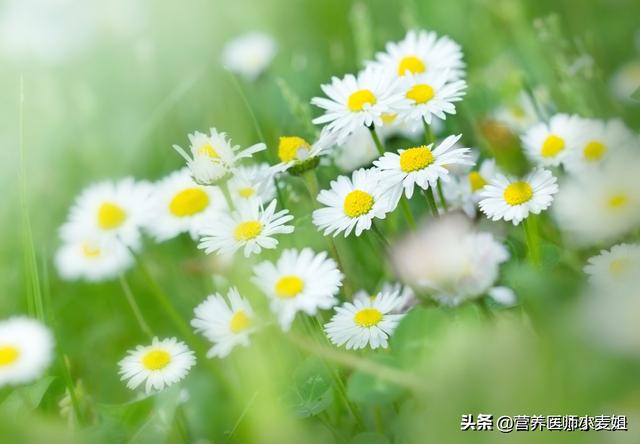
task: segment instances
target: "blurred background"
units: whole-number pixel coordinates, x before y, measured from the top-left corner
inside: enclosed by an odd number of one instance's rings
[[[310,415],[327,398],[312,393],[313,405],[291,400],[291,387],[322,366],[274,333],[221,363],[201,363],[184,384],[191,399],[182,405],[183,392],[169,391],[156,398],[132,404],[132,395],[117,378],[117,363],[128,349],[145,338],[138,330],[116,282],[96,285],[60,281],[51,262],[58,243],[57,231],[77,193],[90,183],[112,178],[158,179],[184,164],[170,146],[186,144],[186,134],[213,126],[230,134],[235,143],[246,146],[261,139],[240,90],[244,94],[270,149],[265,158],[273,161],[279,135],[306,131],[282,92],[282,85],[306,104],[332,76],[356,71],[390,40],[398,40],[411,28],[426,28],[448,35],[462,45],[468,67],[468,92],[456,123],[470,143],[501,157],[501,146],[516,143],[490,120],[497,107],[515,103],[521,90],[543,88],[559,111],[595,117],[621,117],[636,131],[640,126],[639,102],[632,99],[633,85],[640,86],[640,3],[633,0],[570,0],[350,1],[159,1],[0,0],[0,186],[5,195],[0,210],[0,318],[25,312],[25,295],[33,285],[27,270],[35,268],[49,307],[48,316],[75,382],[80,380],[88,417],[96,419],[80,433],[71,433],[58,406],[66,387],[59,368],[52,368],[50,386],[42,388],[40,409],[23,411],[6,388],[0,392],[2,442],[181,442],[170,417],[188,423],[189,442],[349,442],[358,435],[361,442],[541,442],[537,434],[459,433],[461,413],[525,414],[630,414],[630,432],[598,434],[563,433],[557,442],[638,442],[640,413],[640,364],[636,355],[598,346],[574,323],[576,274],[552,268],[543,277],[516,263],[505,271],[517,294],[532,304],[526,315],[515,309],[489,326],[473,307],[456,311],[420,308],[395,336],[391,354],[376,354],[372,359],[413,369],[420,379],[418,387],[394,383],[363,373],[350,374],[348,393],[362,407],[366,434],[357,434],[348,414],[334,406]],[[197,252],[191,239],[182,237],[163,244],[144,246],[150,269],[185,319],[219,280],[246,279],[246,268],[210,278],[219,265]],[[221,54],[225,42],[250,30],[271,33],[279,46],[272,66],[255,81],[235,81],[222,67]],[[142,277],[133,270],[132,283],[157,333],[166,336],[178,334],[149,297]],[[364,285],[367,271],[378,271],[375,258],[360,258]],[[310,244],[323,247],[321,237],[307,232]],[[35,256],[23,253],[32,239]]]

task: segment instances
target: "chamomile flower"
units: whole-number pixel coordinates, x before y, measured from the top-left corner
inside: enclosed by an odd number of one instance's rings
[[[250,336],[256,329],[254,312],[248,301],[240,296],[237,288],[230,288],[227,295],[228,303],[223,296],[217,293],[209,296],[206,300],[196,307],[194,311],[195,317],[191,322],[192,326],[214,344],[208,352],[206,357],[217,357],[222,358],[228,355],[234,347],[239,345],[248,346]]]
[[[269,202],[274,199],[276,192],[274,181],[274,177],[277,172],[277,170],[265,163],[242,166],[237,167],[232,178],[228,182],[228,187],[232,201],[244,201],[257,199],[262,202]]]
[[[250,201],[245,204],[238,205],[237,209],[231,213],[222,213],[205,224],[201,231],[201,237],[198,248],[203,249],[207,255],[215,252],[219,254],[231,254],[239,249],[243,249],[245,258],[253,254],[259,254],[263,248],[268,249],[276,248],[278,242],[273,236],[277,234],[285,234],[292,233],[295,227],[286,224],[294,219],[287,209],[276,212],[276,200],[274,200],[265,208],[260,202]]]
[[[379,293],[369,293],[365,290],[360,290],[353,294],[353,300],[359,300],[365,303],[370,303],[380,293],[391,294],[397,293],[399,298],[395,309],[391,312],[396,313],[404,313],[418,303],[414,290],[410,286],[402,284],[398,282],[395,283],[385,282],[382,287]]]
[[[637,148],[640,143],[636,135],[619,119],[612,119],[608,121],[604,121],[593,119],[583,119],[582,130],[578,137],[576,147],[566,159],[565,164],[568,171],[572,173],[583,173],[586,169],[601,165],[617,152],[619,154],[631,147]]]
[[[401,42],[389,42],[386,46],[386,52],[380,52],[376,54],[377,62],[372,63],[401,76],[411,73],[416,74],[439,71],[448,71],[453,78],[460,78],[464,76],[464,65],[461,47],[447,36],[438,37],[434,31],[422,31],[410,30]]]
[[[517,225],[531,213],[538,214],[548,208],[553,200],[553,196],[558,190],[557,180],[548,170],[536,169],[523,179],[516,179],[497,174],[480,192],[481,199],[479,205],[482,212],[489,218],[495,221],[503,219]]]
[[[127,356],[119,362],[121,380],[126,381],[129,389],[134,390],[145,382],[145,392],[159,391],[180,381],[187,375],[196,362],[195,354],[183,343],[174,338],[160,340],[155,336],[149,346],[137,346],[135,350],[129,351]]]
[[[288,331],[297,313],[302,311],[308,315],[315,315],[319,309],[329,309],[337,303],[336,296],[340,288],[343,275],[338,269],[334,260],[327,257],[326,251],[316,254],[309,247],[300,251],[293,249],[285,249],[276,263],[263,262],[255,266],[253,282],[265,293],[270,300],[271,309],[278,316],[279,324],[283,330]]]
[[[497,108],[492,114],[494,119],[505,124],[512,130],[517,133],[522,133],[535,124],[538,120],[538,116],[536,111],[534,102],[528,94],[521,92],[518,96],[516,101],[508,105],[503,105]],[[541,96],[546,97],[544,91],[539,91],[539,94],[536,94],[536,100]]]
[[[325,332],[332,343],[338,346],[344,346],[348,349],[361,349],[368,346],[374,349],[388,347],[388,339],[393,332],[404,315],[402,314],[394,313],[401,301],[398,293],[385,293],[381,292],[372,299],[356,299],[352,302],[347,302],[341,306],[335,308],[336,313],[325,326]]]
[[[277,44],[271,35],[261,32],[250,32],[233,39],[226,43],[223,49],[222,60],[224,66],[231,71],[236,73],[251,81],[256,80],[259,76],[271,63],[277,51]]]
[[[543,122],[535,125],[525,132],[522,137],[522,141],[527,155],[530,159],[542,166],[556,166],[562,163],[577,147],[578,138],[582,130],[583,122],[579,117],[565,114],[557,114],[550,119],[548,123]]]
[[[126,178],[115,182],[107,181],[91,185],[79,195],[70,212],[68,220],[60,229],[61,236],[64,240],[69,241],[85,237],[91,237],[101,239],[117,238],[126,245],[135,248],[140,246],[140,228],[147,216],[147,202],[152,189],[150,184],[143,182],[137,182],[131,178]]]
[[[0,322],[0,386],[22,384],[31,382],[41,376],[52,362],[54,351],[54,340],[50,330],[39,321],[25,317],[14,317]]]
[[[239,145],[232,145],[225,133],[218,132],[215,128],[211,128],[209,135],[199,132],[188,135],[190,143],[189,149],[190,155],[181,147],[174,145],[174,149],[184,158],[194,180],[199,184],[208,185],[214,184],[223,179],[232,172],[240,160],[250,158],[256,153],[266,149],[266,145],[262,142],[241,150]]]
[[[454,176],[453,179],[443,184],[444,195],[447,200],[449,206],[453,209],[461,209],[468,217],[475,217],[476,213],[476,205],[481,200],[480,193],[498,171],[494,159],[486,159],[482,161],[478,170],[474,170],[458,176]]]
[[[58,250],[55,256],[55,264],[59,274],[63,279],[72,280],[83,280],[95,282],[113,279],[134,265],[134,259],[130,250],[117,239],[105,239],[79,238],[63,244]]]
[[[200,226],[205,221],[215,217],[218,212],[226,208],[226,204],[223,193],[216,187],[197,184],[192,178],[187,169],[181,169],[170,174],[155,184],[154,191],[150,197],[149,214],[146,230],[159,242],[173,238],[184,232],[188,232],[195,239],[198,235]]]
[[[602,250],[599,255],[590,258],[584,270],[589,276],[591,281],[596,285],[615,286],[640,283],[640,244],[619,244],[614,246],[609,250]]]
[[[309,144],[305,139],[297,136],[283,136],[279,138],[278,152],[278,156],[280,160],[279,167],[282,171],[286,170],[293,174],[300,174],[317,166],[321,155],[325,154],[336,144],[336,136],[325,127],[318,138],[313,144]]]
[[[325,110],[325,114],[313,120],[314,124],[327,124],[328,130],[336,135],[338,143],[343,143],[349,134],[364,126],[383,126],[383,115],[392,114],[407,106],[408,102],[398,90],[398,80],[393,78],[392,74],[380,69],[366,68],[356,76],[349,74],[341,79],[333,77],[331,83],[320,86],[328,98],[316,97],[312,99],[311,103]]]
[[[380,186],[377,171],[360,169],[353,172],[351,180],[345,176],[340,176],[330,184],[331,189],[321,191],[316,199],[326,207],[315,210],[312,215],[313,223],[326,235],[333,235],[334,237],[343,232],[346,238],[353,230],[358,237],[365,230],[370,229],[374,218],[384,219],[389,212],[395,207],[388,189],[384,189]]]
[[[402,121],[407,122],[413,130],[423,126],[423,120],[430,124],[435,117],[445,120],[447,114],[456,114],[455,102],[462,100],[467,83],[463,80],[451,80],[450,76],[447,71],[435,71],[424,74],[408,74],[403,77],[401,87],[405,97],[409,102],[409,106],[402,109],[399,113],[399,117]]]
[[[336,165],[344,172],[351,172],[359,168],[371,165],[372,161],[379,157],[379,153],[373,140],[367,128],[364,127],[357,129],[346,138],[342,143],[338,144],[333,152],[333,159]],[[379,128],[375,128],[376,132],[380,132]]]
[[[469,156],[470,148],[456,148],[455,145],[462,135],[455,136],[451,135],[434,148],[434,144],[420,146],[402,150],[397,153],[386,152],[380,159],[373,162],[379,172],[380,185],[384,188],[402,188],[407,198],[412,198],[415,186],[425,190],[436,185],[438,180],[449,181],[449,172],[446,166],[473,164]]]

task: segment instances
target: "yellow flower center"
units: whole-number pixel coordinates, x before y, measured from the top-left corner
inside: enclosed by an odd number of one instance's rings
[[[101,249],[98,247],[90,244],[86,242],[84,242],[81,246],[82,254],[87,258],[95,258],[100,256],[101,254]]]
[[[426,67],[422,60],[415,56],[411,55],[405,57],[401,59],[398,65],[398,76],[403,76],[408,70],[412,73],[422,73],[426,71]]]
[[[250,198],[251,197],[255,194],[255,189],[252,187],[243,187],[238,190],[238,192],[240,195],[242,197],[246,199]]]
[[[310,146],[306,140],[302,138],[294,136],[288,136],[284,137],[280,137],[278,151],[278,156],[282,162],[287,162],[299,159],[299,154],[300,150],[306,150],[307,152],[310,150]]]
[[[355,314],[353,319],[356,324],[361,327],[370,327],[375,326],[381,321],[383,317],[382,313],[378,310],[374,308],[366,308],[362,309]]]
[[[239,310],[235,312],[230,321],[230,328],[231,332],[235,334],[239,333],[248,328],[251,324],[251,320],[247,315],[244,310]]]
[[[381,118],[383,122],[384,125],[388,125],[392,123],[396,120],[397,116],[397,113],[383,113],[381,116]]]
[[[156,349],[148,352],[142,357],[142,363],[145,369],[150,370],[160,370],[168,366],[171,361],[171,355],[167,351],[160,349]]]
[[[236,240],[241,241],[247,241],[256,238],[262,231],[262,225],[259,221],[253,220],[239,223],[236,227],[234,231],[234,236]]]
[[[8,345],[10,346],[0,346],[0,368],[4,366],[8,366],[16,362],[20,354],[19,350],[16,347]]]
[[[565,146],[564,140],[560,137],[552,134],[547,137],[543,143],[541,151],[541,155],[548,158],[550,157],[554,157],[564,150]]]
[[[601,159],[606,152],[607,148],[604,144],[598,141],[593,140],[586,144],[583,150],[583,154],[584,158],[588,161],[597,161]]]
[[[427,102],[434,97],[434,89],[430,85],[424,84],[415,84],[406,94],[406,98],[415,101],[416,104],[422,104]]]
[[[506,188],[503,195],[505,200],[509,205],[514,206],[522,204],[530,200],[533,196],[533,191],[530,185],[526,182],[513,182]]]
[[[276,282],[275,286],[275,290],[278,297],[282,299],[290,299],[296,297],[299,293],[303,291],[304,287],[304,281],[297,276],[293,275],[287,275],[282,277]]]
[[[468,178],[471,189],[472,192],[476,192],[482,189],[488,183],[485,179],[479,172],[473,171],[471,173],[470,171]]]
[[[204,155],[209,157],[213,159],[218,158],[220,157],[216,150],[213,147],[210,143],[206,143],[199,147],[197,151],[198,155]]]
[[[377,100],[373,92],[367,89],[362,89],[353,93],[349,96],[347,105],[350,110],[355,112],[363,110],[366,104],[372,105],[376,104]]]
[[[435,159],[431,151],[427,146],[423,145],[423,146],[411,148],[404,151],[400,154],[400,166],[401,170],[407,173],[423,169],[433,163]]]
[[[623,207],[627,205],[628,201],[629,200],[627,195],[623,193],[618,193],[620,194],[615,194],[609,197],[607,203],[610,208],[615,209]]]
[[[98,225],[103,229],[107,230],[114,229],[121,225],[125,221],[126,217],[126,212],[118,205],[114,203],[109,202],[105,202],[101,204],[98,210]]]
[[[374,199],[369,193],[359,190],[352,190],[345,198],[343,208],[346,215],[352,218],[358,217],[368,213],[371,209],[374,203]]]
[[[169,209],[172,214],[178,217],[185,217],[194,215],[203,211],[209,204],[209,196],[203,189],[194,187],[185,189],[179,192],[174,196],[169,205]]]
[[[609,270],[611,274],[615,277],[619,277],[626,272],[629,268],[631,264],[631,260],[628,258],[620,258],[611,261],[609,265]]]

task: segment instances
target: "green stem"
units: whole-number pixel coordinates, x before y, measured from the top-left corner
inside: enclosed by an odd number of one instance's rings
[[[120,274],[119,279],[122,288],[128,302],[141,329],[149,338],[153,338],[153,334],[151,329],[145,319],[137,303],[129,285],[125,278],[124,274]]]
[[[532,264],[537,267],[541,264],[539,231],[538,230],[537,217],[531,213],[523,222],[527,245],[529,258]]]
[[[303,175],[307,189],[313,204],[314,208],[318,207],[317,197],[319,193],[319,185],[315,170],[314,168],[303,173]]]
[[[231,194],[228,185],[228,180],[225,179],[219,186],[223,194],[228,207],[231,210],[235,209],[235,206],[231,197]]]
[[[376,224],[372,221],[372,230],[376,235],[385,249],[389,249],[390,248],[390,244],[389,243],[382,232],[379,229]]]
[[[415,222],[409,203],[408,198],[407,200],[405,196],[402,196],[400,202],[403,211],[408,224],[411,229],[415,229]]]
[[[448,207],[444,194],[442,186],[442,181],[438,178],[437,185],[437,189],[440,200],[443,208],[445,212],[448,211]]]
[[[432,187],[428,187],[425,191],[424,189],[423,192],[425,196],[433,216],[435,217],[439,217],[439,214],[438,209],[436,205],[435,198],[433,192]]]
[[[369,126],[367,126],[370,132],[371,136],[378,151],[380,155],[380,156],[384,155],[385,151],[384,147],[379,138],[375,130],[375,126],[373,123]]]
[[[227,71],[229,75],[233,85],[244,104],[250,116],[256,132],[260,141],[262,142],[266,142],[264,135],[258,120],[240,84],[235,74],[230,71]]]
[[[57,357],[62,368],[63,378],[67,387],[69,394],[71,402],[72,407],[77,420],[79,425],[83,425],[84,419],[78,398],[75,389],[67,359],[59,348],[56,348]]]
[[[433,132],[431,126],[427,123],[425,119],[423,117],[422,122],[423,122],[424,134],[425,144],[429,145],[435,142],[435,140]]]

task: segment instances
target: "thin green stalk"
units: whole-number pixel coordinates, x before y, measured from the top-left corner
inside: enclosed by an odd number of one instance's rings
[[[435,142],[435,140],[433,132],[431,126],[427,123],[425,119],[423,117],[422,121],[424,130],[424,137],[426,145],[429,145]]]
[[[230,77],[233,85],[236,90],[241,98],[247,109],[257,134],[260,141],[266,142],[264,135],[258,120],[238,80],[235,75],[231,71],[227,71]]]
[[[223,194],[228,207],[228,208],[232,210],[236,208],[231,197],[231,194],[228,186],[228,182],[229,181],[225,180],[221,182],[219,188],[220,188]]]
[[[372,230],[376,235],[385,249],[389,249],[390,245],[388,241],[384,235],[373,221],[372,222]]]
[[[369,126],[367,126],[370,132],[371,136],[378,151],[381,156],[384,155],[385,151],[384,147],[379,138],[375,130],[375,126],[373,123]]]
[[[537,217],[531,213],[523,222],[528,251],[528,255],[531,262],[534,266],[538,267],[541,262],[539,233],[538,228]]]
[[[125,278],[124,274],[120,274],[119,279],[122,288],[126,298],[141,329],[149,338],[153,338],[153,332],[144,318],[140,309],[137,303],[129,285]]]
[[[66,358],[58,346],[56,348],[56,352],[57,358],[62,369],[63,377],[68,390],[71,402],[72,407],[77,420],[79,425],[83,425],[84,419],[78,398],[76,393],[71,374],[68,362]]]
[[[433,187],[430,187],[425,190],[423,190],[423,192],[425,196],[433,216],[435,217],[439,217],[439,214],[432,188]]]
[[[400,203],[406,219],[408,224],[411,229],[415,229],[415,222],[409,203],[408,198],[407,200],[405,196],[401,196]]]
[[[440,201],[445,212],[448,211],[448,207],[444,194],[442,186],[442,181],[438,178],[437,185],[437,189],[440,200]]]
[[[276,192],[276,194],[277,200],[281,208],[287,208],[286,202],[284,196],[280,187],[280,184],[277,177],[274,177],[273,180]]]

